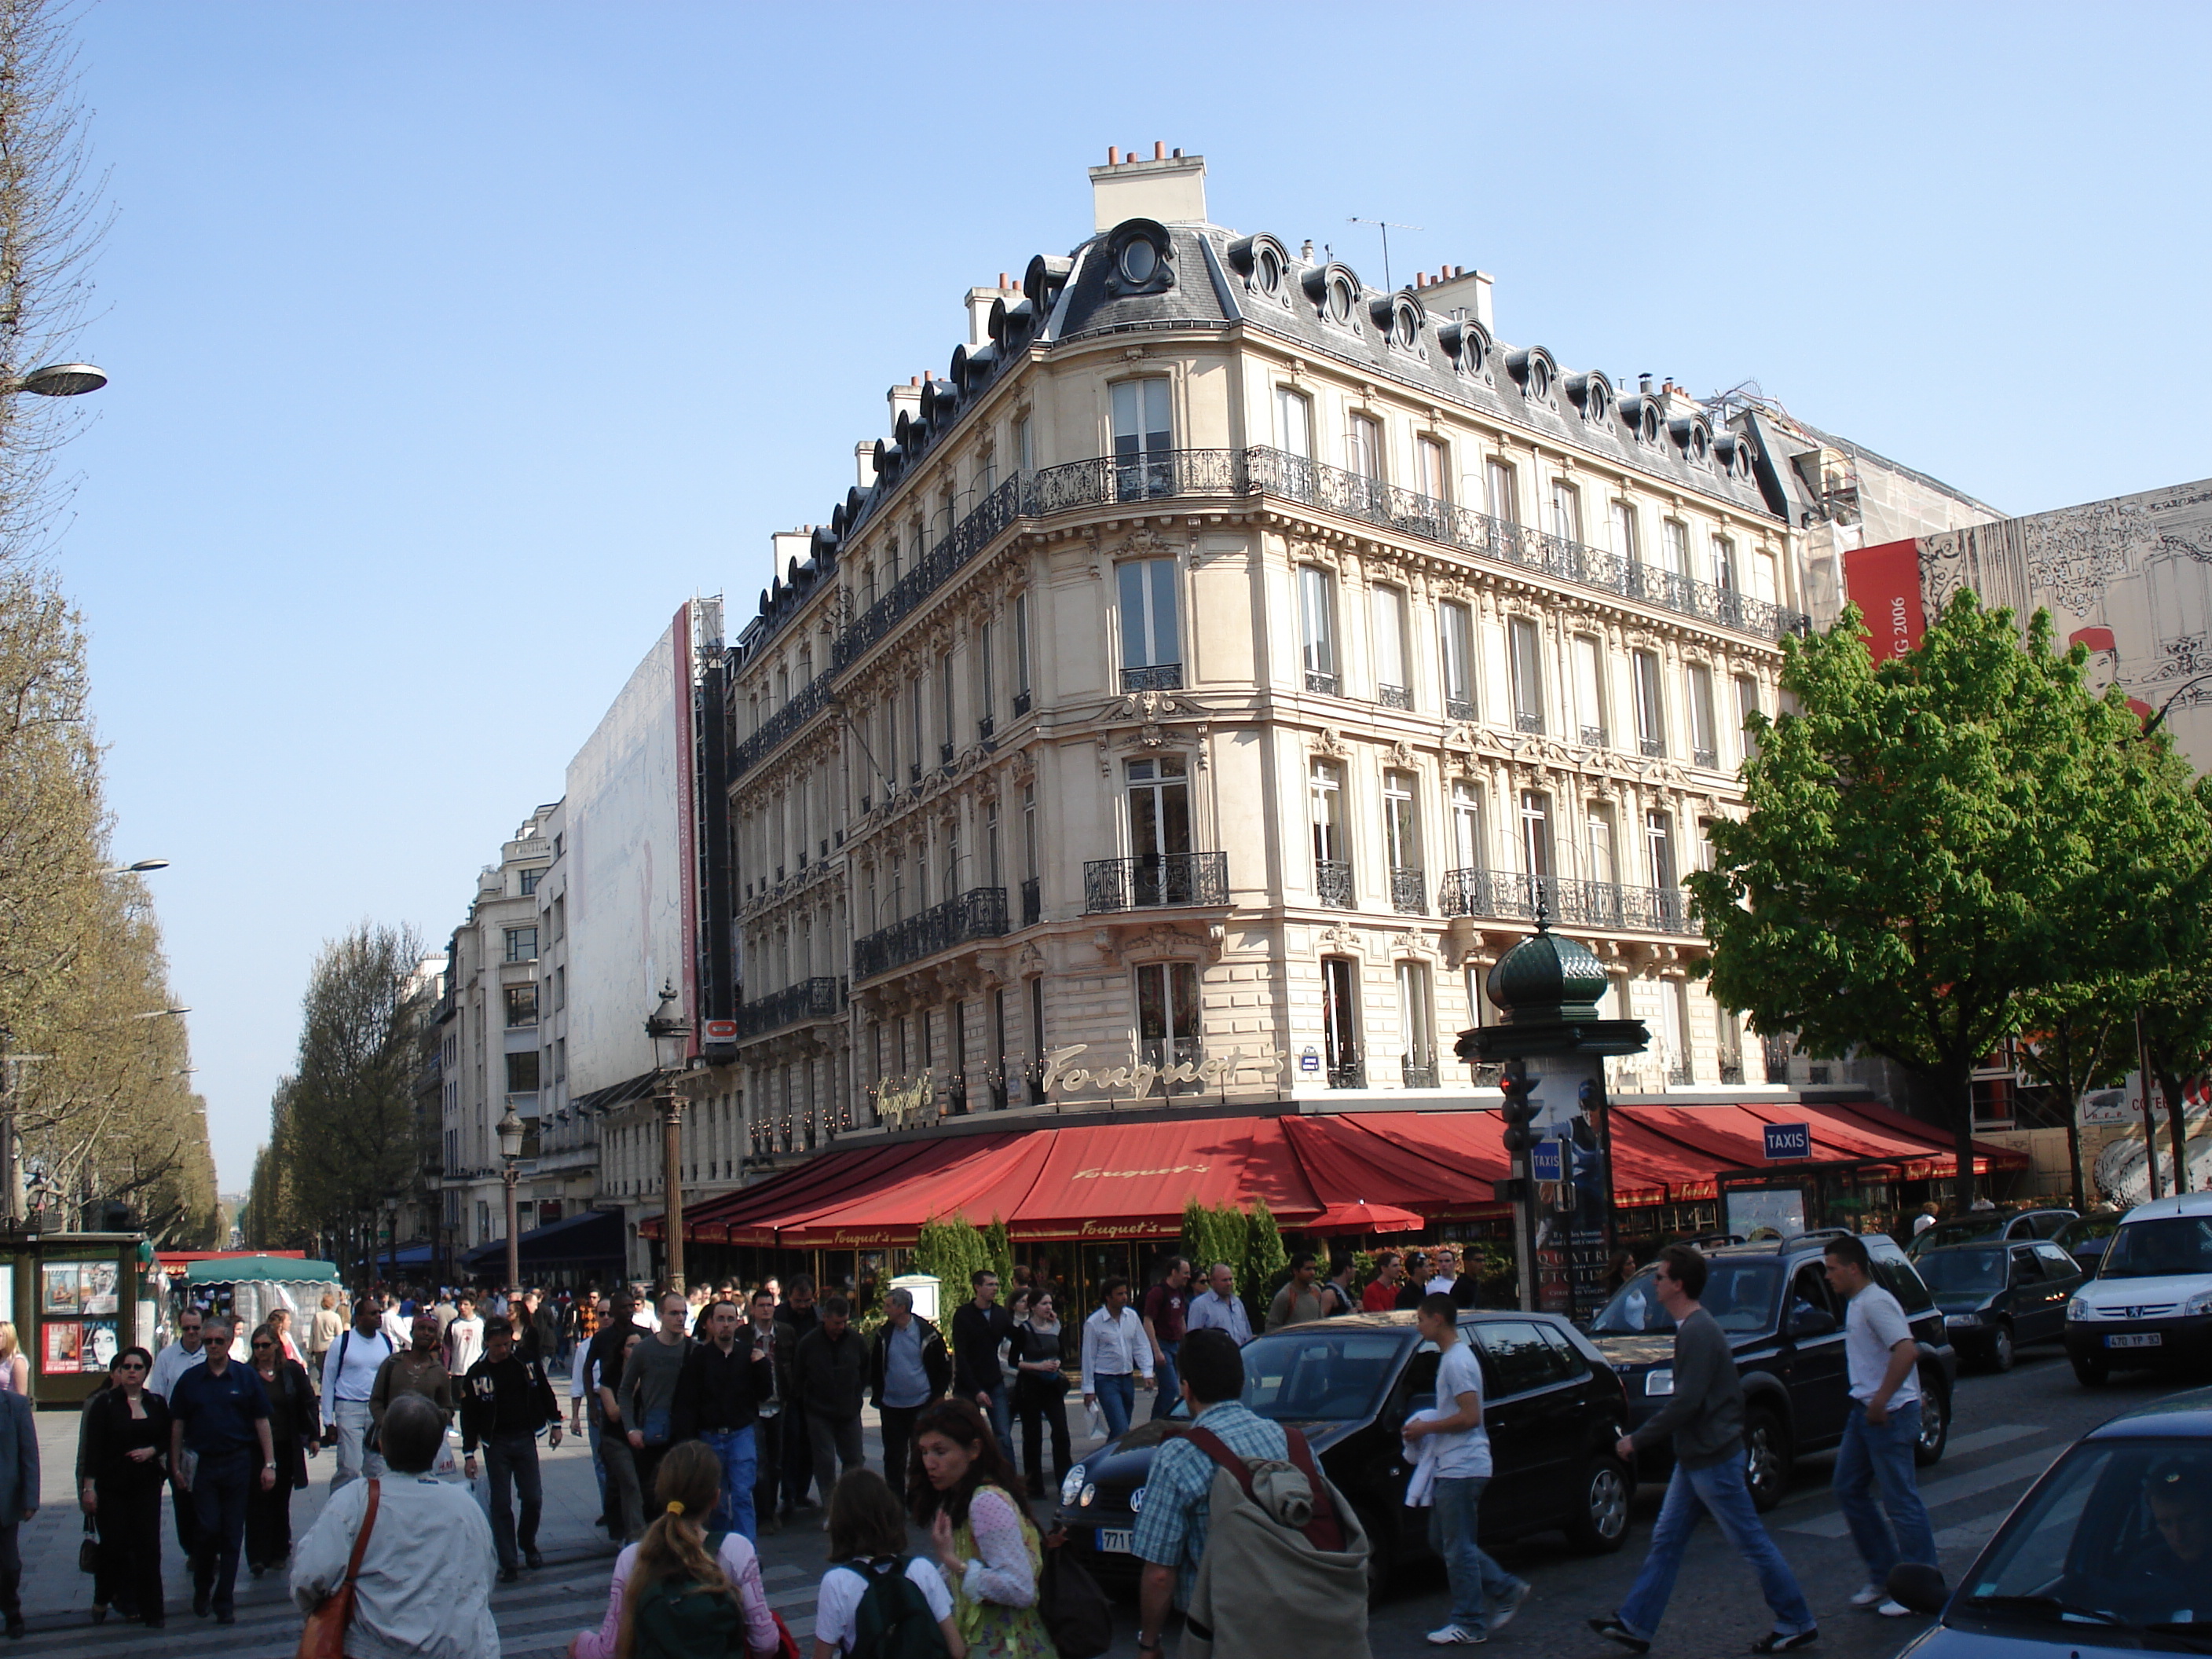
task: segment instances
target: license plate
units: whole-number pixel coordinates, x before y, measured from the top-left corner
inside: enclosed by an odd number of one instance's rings
[[[1100,1553],[1133,1553],[1133,1529],[1101,1529],[1097,1533],[1097,1547]]]
[[[2138,1348],[2162,1346],[2162,1333],[2153,1332],[2138,1334],[2109,1334],[2106,1339],[2108,1348]]]

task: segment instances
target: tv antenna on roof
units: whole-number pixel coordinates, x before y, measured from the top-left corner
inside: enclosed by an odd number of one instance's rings
[[[1394,228],[1407,230],[1419,231],[1424,228],[1353,216],[1347,222],[1373,225],[1380,228],[1385,270],[1384,291],[1392,291],[1388,241],[1388,230]]]

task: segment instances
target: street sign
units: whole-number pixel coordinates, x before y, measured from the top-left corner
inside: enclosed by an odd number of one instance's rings
[[[1534,1141],[1528,1149],[1530,1176],[1535,1181],[1557,1183],[1564,1180],[1561,1151],[1564,1143],[1555,1138]]]
[[[1769,1161],[1803,1160],[1811,1158],[1809,1123],[1763,1124],[1764,1156]]]
[[[2141,1115],[2141,1103],[2132,1088],[2123,1086],[2086,1092],[2080,1101],[2079,1122],[2085,1127],[2120,1124],[2136,1121]]]
[[[1300,1073],[1308,1074],[1317,1073],[1321,1069],[1321,1060],[1317,1050],[1309,1045],[1299,1054],[1298,1063]]]

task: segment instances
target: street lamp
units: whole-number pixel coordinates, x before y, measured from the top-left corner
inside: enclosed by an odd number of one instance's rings
[[[644,1025],[653,1046],[656,1072],[655,1088],[662,1101],[664,1140],[665,1255],[669,1287],[678,1291],[685,1289],[682,1232],[681,1166],[682,1100],[676,1091],[675,1077],[687,1059],[690,1030],[672,982],[665,981],[659,1005]]]
[[[96,392],[109,383],[106,373],[90,363],[75,362],[41,366],[21,376],[0,379],[0,393],[9,394],[26,392],[46,397],[70,397]]]
[[[388,1247],[390,1253],[390,1270],[386,1283],[396,1285],[398,1279],[397,1258],[397,1217],[400,1201],[398,1193],[386,1193],[381,1201],[386,1216]]]
[[[517,1233],[517,1184],[519,1177],[519,1162],[524,1139],[524,1126],[510,1101],[504,1115],[495,1126],[503,1164],[507,1255],[507,1289],[510,1295],[520,1281],[519,1243]]]
[[[149,859],[137,861],[129,865],[104,869],[98,872],[103,876],[111,876],[150,872],[169,867],[170,861],[165,859]]]

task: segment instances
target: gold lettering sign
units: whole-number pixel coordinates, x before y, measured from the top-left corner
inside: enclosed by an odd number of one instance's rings
[[[1224,1054],[1208,1054],[1163,1067],[1141,1061],[1097,1070],[1070,1066],[1069,1061],[1085,1052],[1089,1045],[1079,1043],[1048,1051],[1040,1087],[1048,1097],[1056,1089],[1065,1093],[1090,1087],[1109,1091],[1127,1090],[1121,1097],[1131,1101],[1146,1098],[1156,1083],[1179,1084],[1198,1083],[1206,1089],[1223,1086],[1240,1072],[1282,1073],[1291,1062],[1288,1054],[1271,1048],[1250,1051],[1234,1047]]]
[[[879,1080],[876,1087],[876,1110],[880,1120],[904,1127],[926,1115],[933,1102],[934,1078],[926,1073],[912,1079],[886,1078]]]

